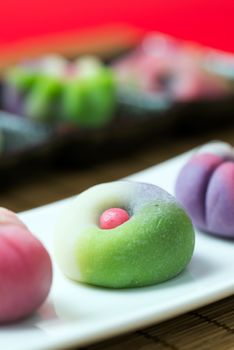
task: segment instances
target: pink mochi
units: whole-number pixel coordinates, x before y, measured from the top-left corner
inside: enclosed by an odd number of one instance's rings
[[[190,216],[195,226],[204,231],[217,235],[224,236],[230,238],[234,238],[234,159],[233,152],[229,147],[229,152],[216,152],[212,153],[212,146],[209,151],[205,151],[194,156],[186,163],[179,173],[176,183],[176,198],[185,209]]]
[[[15,213],[5,208],[1,207],[0,208],[0,225],[7,225],[12,224],[19,225],[27,229],[26,225],[21,221]]]
[[[15,214],[3,208],[0,208],[0,322],[5,323],[15,321],[25,317],[34,312],[45,300],[49,292],[52,281],[52,267],[51,260],[48,253],[42,244],[27,228],[18,218]]]

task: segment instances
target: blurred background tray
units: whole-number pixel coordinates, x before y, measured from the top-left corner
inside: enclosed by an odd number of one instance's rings
[[[139,89],[129,87],[125,84],[120,84],[117,90],[117,104],[112,121],[106,125],[93,129],[58,123],[42,123],[34,122],[28,118],[8,113],[4,111],[0,112],[0,160],[0,170],[4,170],[32,164],[41,164],[58,163],[64,166],[78,166],[88,165],[132,152],[159,138],[166,138],[174,134],[202,132],[208,129],[233,124],[234,102],[233,84],[234,60],[233,56],[206,48],[193,43],[184,42],[160,33],[154,33],[148,38],[144,39],[142,31],[117,26],[96,31],[91,30],[83,34],[78,44],[74,46],[75,35],[65,38],[58,51],[71,59],[85,53],[94,54],[115,70],[115,65],[124,58],[133,55],[144,48],[144,40],[152,40],[152,36],[170,43],[194,50],[194,57],[200,51],[210,59],[209,69],[213,70],[214,75],[228,82],[229,93],[213,98],[199,97],[195,99],[175,100],[167,84],[167,75],[162,77],[162,83],[166,93],[156,95]],[[9,60],[2,60],[2,75],[7,69],[7,65],[12,64],[27,55],[32,58],[40,53],[48,53],[50,43],[54,42],[52,49],[58,49],[57,43],[62,39],[52,41],[52,37],[48,38],[43,42],[39,40],[40,51],[36,50],[32,51],[32,45],[25,51],[26,47],[22,46],[15,56],[7,53]]]

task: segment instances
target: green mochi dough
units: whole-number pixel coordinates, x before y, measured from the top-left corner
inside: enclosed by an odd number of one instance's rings
[[[116,288],[123,288],[147,286],[165,281],[177,275],[187,266],[191,259],[194,250],[195,236],[191,221],[187,214],[171,195],[155,185],[130,181],[118,181],[110,183],[99,184],[81,193],[61,214],[56,225],[54,239],[55,257],[63,273],[72,280],[103,287]],[[109,208],[122,208],[128,212],[130,217],[126,222],[112,229],[102,229],[99,225],[100,215]]]
[[[31,88],[35,82],[37,78],[37,74],[35,71],[22,67],[15,67],[11,69],[9,69],[5,75],[5,81],[9,84],[13,86],[18,90],[21,92],[24,92]]]
[[[186,266],[189,262],[192,256],[194,248],[194,234],[193,227],[190,220],[184,210],[175,203],[159,202],[156,204],[144,207],[128,221],[118,227],[108,230],[102,230],[97,227],[92,227],[84,228],[76,248],[77,263],[80,268],[80,281],[95,285],[116,288],[137,287],[149,285],[165,281],[179,274]]]
[[[47,121],[52,119],[56,119],[58,116],[54,113],[53,109],[56,104],[58,99],[61,96],[62,86],[61,82],[57,77],[41,75],[34,84],[34,85],[25,98],[24,105],[24,110],[27,116],[36,121]]]
[[[92,76],[78,78],[65,83],[63,91],[62,102],[64,118],[66,120],[83,127],[99,127],[105,125],[108,121],[112,119],[114,113],[116,101],[115,92],[115,88],[112,73],[104,69],[97,74]]]

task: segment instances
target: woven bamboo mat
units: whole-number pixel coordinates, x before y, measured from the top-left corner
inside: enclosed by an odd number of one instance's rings
[[[216,349],[229,350],[234,349],[234,296],[233,296],[181,316],[154,326],[141,330],[139,330],[131,334],[113,339],[87,348],[89,350],[165,350],[169,349],[176,350],[193,350],[197,349],[201,350]]]
[[[18,179],[18,174],[13,174],[17,180],[7,187],[2,186],[0,194],[0,205],[15,211],[22,211],[74,195],[97,183],[116,180],[168,159],[199,145],[214,139],[220,139],[234,144],[234,128],[228,128],[230,130],[213,132],[202,136],[190,137],[185,137],[178,139],[165,140],[135,153],[127,157],[84,169],[41,169],[37,169],[33,176]],[[166,349],[181,350],[234,350],[234,296],[197,310],[148,328],[139,330],[133,333],[119,337],[85,348],[91,350],[101,349],[108,350],[162,350]]]

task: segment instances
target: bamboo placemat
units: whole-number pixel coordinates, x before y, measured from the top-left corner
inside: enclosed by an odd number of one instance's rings
[[[229,142],[234,145],[234,127],[227,130],[220,130],[192,137],[172,138],[155,143],[122,159],[112,160],[107,163],[80,169],[37,169],[33,176],[18,179],[17,173],[15,175],[16,181],[12,185],[2,189],[0,196],[0,205],[15,211],[20,211],[32,208],[76,194],[97,183],[116,180],[168,159],[199,145],[214,139],[219,139]],[[234,296],[233,296],[167,321],[129,334],[87,347],[88,350],[162,350],[166,349],[179,350],[230,350],[234,349]]]
[[[87,348],[89,350],[140,350],[165,350],[169,349],[176,350],[192,350],[197,349],[201,350],[212,349],[216,349],[229,350],[234,349],[234,296],[225,299],[218,302],[191,312],[163,323],[141,330],[135,332],[131,334],[113,339]]]

